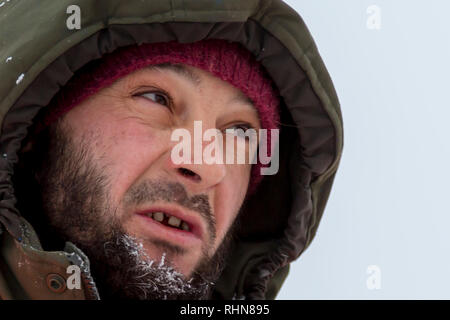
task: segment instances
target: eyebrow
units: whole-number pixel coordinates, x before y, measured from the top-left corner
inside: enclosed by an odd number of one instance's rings
[[[201,78],[194,72],[182,64],[164,63],[163,64],[153,65],[146,67],[151,70],[157,69],[162,70],[170,70],[183,77],[192,83],[196,86],[199,86],[201,83]],[[231,99],[228,103],[241,103],[246,104],[250,106],[257,111],[257,110],[252,100],[240,90],[239,90],[238,94]]]

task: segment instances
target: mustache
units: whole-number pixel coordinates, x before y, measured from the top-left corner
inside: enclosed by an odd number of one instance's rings
[[[206,222],[211,241],[214,242],[216,233],[216,225],[215,216],[213,215],[208,196],[204,194],[189,196],[185,188],[181,183],[156,180],[146,180],[130,188],[126,193],[124,199],[125,206],[136,205],[136,206],[150,202],[163,201],[169,203],[175,203],[189,210],[199,213]]]

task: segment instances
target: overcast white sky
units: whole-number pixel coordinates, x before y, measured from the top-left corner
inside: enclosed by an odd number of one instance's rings
[[[290,0],[285,1],[299,12],[307,24],[332,77],[340,99],[344,120],[344,153],[329,201],[316,237],[310,247],[291,267],[291,272],[277,299],[450,299],[450,209],[448,204],[450,149],[447,139],[450,135],[449,123],[450,115],[449,91],[450,57],[450,2],[445,0],[414,1],[410,0],[383,0],[377,1],[355,0]],[[367,21],[375,12],[367,13],[367,9],[373,5],[380,10],[380,29],[368,29]],[[367,270],[370,265],[376,265],[375,269]]]

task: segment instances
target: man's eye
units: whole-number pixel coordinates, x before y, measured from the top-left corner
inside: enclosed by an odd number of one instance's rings
[[[149,92],[145,93],[139,94],[139,96],[149,99],[156,103],[166,106],[168,106],[170,105],[168,97],[164,94],[159,92]]]
[[[235,135],[240,138],[247,138],[248,140],[250,132],[247,132],[248,129],[253,129],[250,125],[246,124],[237,124],[227,128],[226,131],[227,134],[231,134]],[[247,133],[247,135],[246,136],[246,131]]]

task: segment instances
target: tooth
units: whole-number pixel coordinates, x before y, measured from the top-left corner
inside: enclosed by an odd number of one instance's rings
[[[168,224],[175,227],[179,227],[181,222],[182,221],[178,218],[173,216],[171,216],[168,221]]]
[[[164,213],[160,212],[157,212],[153,213],[153,219],[159,222],[162,222],[164,219]]]
[[[181,224],[181,229],[184,230],[189,231],[189,229],[190,229],[188,224],[187,223],[183,221]]]

